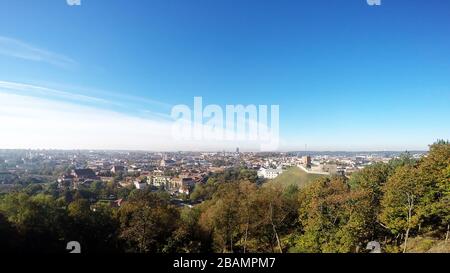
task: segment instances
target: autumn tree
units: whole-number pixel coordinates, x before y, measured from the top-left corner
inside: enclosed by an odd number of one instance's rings
[[[202,204],[205,209],[203,214],[201,216],[200,220],[202,227],[212,235],[214,240],[214,247],[220,252],[234,252],[234,246],[239,238],[240,232],[239,225],[239,197],[238,182],[221,184],[211,200]]]
[[[199,224],[199,220],[201,213],[200,208],[196,207],[193,208],[185,207],[180,211],[180,217],[178,220],[177,227],[172,234],[162,252],[171,253],[207,253],[212,251],[212,239],[207,232],[206,233]]]
[[[393,170],[392,165],[383,163],[378,163],[367,167],[360,171],[353,174],[350,178],[348,182],[351,187],[353,206],[356,208],[350,219],[349,225],[355,225],[356,230],[355,235],[362,248],[370,241],[375,240],[382,240],[386,233],[386,229],[379,223],[378,219],[381,209],[381,200],[383,197],[383,188],[387,181]],[[394,164],[402,164],[397,162]]]
[[[426,188],[423,200],[423,225],[432,232],[444,233],[447,241],[450,233],[450,142],[441,140],[430,146],[430,150],[427,156],[423,158],[418,167],[419,174]]]
[[[403,252],[406,252],[408,240],[411,234],[411,231],[419,227],[422,218],[421,209],[423,205],[423,199],[426,187],[419,174],[420,174],[416,166],[405,165],[397,168],[392,176],[388,180],[384,188],[384,196],[382,202],[382,210],[380,216],[381,222],[395,235],[404,237],[403,248]]]
[[[316,181],[306,188],[300,191],[299,198],[300,205],[299,210],[299,218],[301,233],[299,236],[293,251],[298,252],[356,252],[360,244],[361,234],[364,234],[366,227],[366,217],[372,213],[367,210],[370,199],[366,198],[361,190],[352,191],[345,177],[337,176],[331,178],[325,177]]]
[[[120,237],[126,245],[128,251],[144,253],[149,252],[162,252],[169,239],[176,227],[178,216],[178,210],[169,203],[167,199],[156,193],[144,191],[138,191],[118,210],[117,217],[120,223]]]

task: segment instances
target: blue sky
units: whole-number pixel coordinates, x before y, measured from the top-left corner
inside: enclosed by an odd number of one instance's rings
[[[377,7],[368,6],[365,0],[281,0],[153,0],[149,1],[101,0],[82,0],[82,6],[68,6],[65,0],[1,0],[0,5],[0,94],[2,98],[0,114],[9,131],[2,141],[5,148],[51,148],[172,149],[163,141],[137,140],[134,134],[125,135],[110,142],[103,140],[115,134],[113,128],[101,139],[90,138],[85,131],[72,132],[71,136],[48,130],[27,131],[26,126],[37,124],[35,112],[28,112],[28,119],[18,123],[18,116],[24,116],[22,98],[39,100],[29,102],[27,110],[40,105],[42,127],[54,128],[64,122],[52,120],[59,112],[41,112],[57,105],[66,105],[75,112],[86,108],[91,115],[78,121],[75,114],[68,123],[88,122],[91,116],[106,116],[110,113],[119,113],[118,122],[149,120],[163,126],[172,106],[178,104],[192,105],[194,96],[202,96],[205,104],[253,104],[280,105],[280,124],[281,150],[302,150],[307,143],[310,150],[399,150],[424,149],[438,138],[449,139],[450,93],[450,2],[437,0],[382,0],[382,5]],[[229,147],[219,142],[209,145],[195,142],[177,145],[174,149],[220,149]],[[23,137],[24,132],[32,135],[34,139]],[[157,138],[153,134],[141,138]]]

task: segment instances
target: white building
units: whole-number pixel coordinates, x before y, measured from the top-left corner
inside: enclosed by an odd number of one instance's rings
[[[171,178],[167,176],[157,175],[158,176],[154,176],[151,178],[151,182],[150,184],[154,186],[159,187],[163,186],[167,188],[168,188],[172,180]]]
[[[258,177],[268,179],[273,179],[279,176],[283,171],[281,167],[276,168],[278,169],[265,168],[261,168],[257,173]]]

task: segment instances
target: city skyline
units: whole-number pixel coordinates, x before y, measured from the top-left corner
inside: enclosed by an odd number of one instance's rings
[[[198,1],[191,3],[184,1],[155,1],[130,4],[125,1],[83,1],[81,6],[69,6],[63,1],[43,1],[32,5],[23,0],[0,4],[0,119],[2,125],[1,148],[82,149],[90,150],[209,151],[234,150],[238,145],[242,151],[258,151],[258,143],[203,141],[194,140],[178,142],[171,139],[170,129],[173,121],[170,115],[172,106],[183,104],[192,106],[193,97],[202,96],[206,104],[280,105],[280,151],[302,151],[306,143],[310,151],[384,151],[427,150],[428,144],[450,136],[450,129],[445,126],[450,110],[450,71],[448,3],[436,1],[405,1],[384,1],[381,6],[370,6],[364,1],[287,1],[281,5],[273,2],[245,1],[239,3]]]

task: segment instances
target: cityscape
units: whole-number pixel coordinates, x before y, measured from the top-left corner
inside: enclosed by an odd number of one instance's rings
[[[410,154],[412,158],[419,159],[427,153],[418,151],[410,152],[299,152],[273,153],[241,153],[237,147],[235,152],[173,152],[169,153],[136,151],[85,151],[29,150],[0,150],[0,192],[7,192],[21,187],[42,186],[52,186],[60,190],[68,189],[73,190],[85,187],[90,188],[94,183],[113,184],[116,189],[139,190],[150,188],[155,191],[164,190],[171,194],[174,200],[189,200],[189,196],[194,190],[196,186],[206,182],[211,174],[222,173],[227,169],[244,168],[255,172],[260,184],[276,178],[289,168],[297,168],[308,174],[312,174],[328,176],[337,175],[348,177],[367,166],[381,162],[386,163],[401,156],[406,153]],[[113,194],[92,200],[92,205],[106,199],[117,203],[118,197]]]
[[[434,0],[357,0],[353,1],[333,0],[169,0],[136,1],[44,0],[0,0],[0,251],[2,262],[10,262],[9,255],[20,258],[14,267],[24,264],[37,268],[50,267],[83,271],[135,271],[137,266],[153,272],[159,264],[165,272],[282,272],[304,269],[309,262],[314,269],[347,270],[351,266],[359,271],[386,264],[372,257],[384,257],[412,267],[428,254],[450,254],[450,76],[450,2]],[[90,258],[94,265],[86,266],[71,257]],[[446,261],[423,262],[428,268]],[[353,264],[355,260],[363,260],[364,268]],[[62,262],[62,267],[53,266],[55,261]]]

